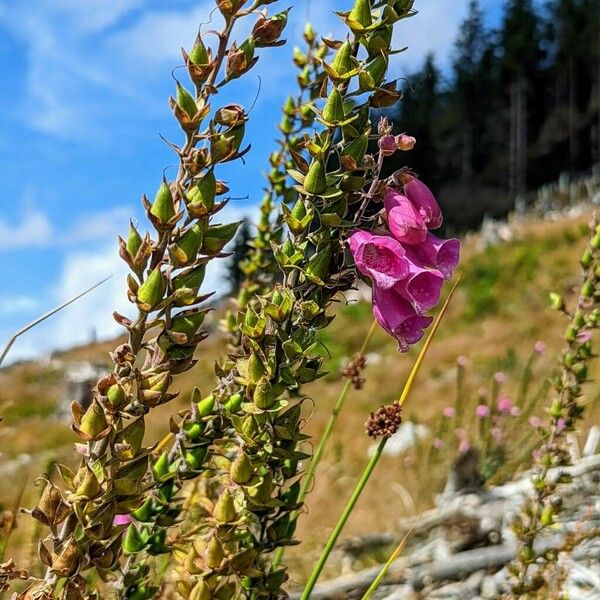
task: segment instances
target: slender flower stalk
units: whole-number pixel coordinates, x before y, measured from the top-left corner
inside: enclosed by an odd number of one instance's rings
[[[303,34],[308,48],[301,61],[297,51],[295,60],[304,75],[298,78],[299,92],[295,99],[291,97],[286,101],[280,126],[283,136],[279,142],[280,148],[269,157],[271,169],[267,176],[267,189],[260,207],[260,217],[256,233],[249,246],[248,254],[239,266],[246,275],[235,303],[235,311],[229,311],[221,323],[229,335],[229,344],[232,351],[237,350],[244,339],[235,317],[236,312],[244,311],[260,296],[271,290],[277,281],[279,269],[274,257],[273,246],[281,242],[283,213],[280,209],[275,220],[273,216],[275,205],[293,204],[298,194],[290,184],[286,169],[291,167],[290,158],[293,146],[297,146],[299,133],[314,122],[315,114],[311,111],[300,113],[304,100],[311,101],[317,97],[323,78],[316,56],[324,58],[328,51],[326,45],[317,43],[317,36],[308,24]],[[227,435],[216,417],[214,396],[201,399],[199,388],[194,388],[190,409],[179,424],[156,447],[154,453],[168,477],[167,484],[153,488],[153,498],[148,498],[135,516],[145,522],[146,534],[149,538],[156,537],[166,538],[168,528],[180,520],[194,505],[195,492],[191,491],[187,504],[170,502],[165,512],[165,489],[169,497],[178,498],[187,481],[198,476],[200,464],[208,452],[211,439]],[[143,552],[133,553],[121,572],[121,578],[117,587],[121,598],[127,598],[141,590],[158,591],[161,577],[151,568],[154,553],[145,548]],[[168,543],[163,552],[171,552],[173,548]],[[176,470],[177,477],[170,476]],[[166,451],[170,443],[171,449]]]
[[[342,15],[352,32],[352,40],[326,41],[335,52],[332,62],[321,61],[327,77],[321,89],[327,99],[305,102],[300,111],[312,111],[321,127],[301,141],[298,151],[291,152],[294,167],[287,172],[296,182],[297,199],[289,210],[283,209],[283,220],[289,232],[281,244],[273,245],[274,256],[284,276],[281,284],[254,299],[244,310],[237,310],[236,321],[243,338],[237,350],[217,365],[218,385],[213,391],[214,413],[223,433],[221,437],[211,436],[211,445],[219,450],[208,454],[200,470],[203,475],[202,515],[197,521],[183,524],[178,541],[178,592],[186,598],[224,596],[254,598],[281,598],[287,575],[284,565],[274,566],[269,557],[277,548],[294,543],[295,523],[289,517],[299,509],[300,462],[308,457],[298,449],[305,436],[301,431],[302,385],[322,377],[318,332],[333,319],[327,312],[338,294],[353,287],[356,277],[354,268],[346,266],[345,242],[348,230],[357,224],[368,229],[374,225],[373,217],[365,217],[367,205],[379,198],[386,184],[378,179],[382,160],[366,154],[370,131],[369,106],[387,106],[399,98],[394,83],[383,84],[384,72],[375,79],[365,75],[374,60],[387,62],[392,25],[412,12],[408,9],[399,13],[387,6],[381,11],[373,11],[370,0],[357,0],[351,12]],[[359,46],[365,49],[365,58],[357,59]],[[357,92],[364,93],[364,102],[359,104]]]
[[[389,436],[384,436],[380,441],[373,455],[364,469],[343,511],[335,525],[302,593],[300,600],[308,600],[336,542],[381,457]],[[433,324],[407,379],[399,398],[395,405],[400,409],[406,401],[440,324],[460,279],[457,279]]]
[[[549,423],[546,428],[539,428],[543,438],[533,479],[534,495],[526,503],[512,524],[518,541],[518,556],[510,567],[515,579],[512,589],[513,595],[526,597],[538,594],[545,585],[544,568],[556,562],[559,553],[558,549],[546,550],[541,554],[536,547],[536,541],[540,533],[555,525],[562,506],[559,484],[565,482],[566,476],[562,475],[556,482],[549,478],[549,469],[569,465],[571,461],[565,434],[574,430],[584,411],[584,406],[581,400],[583,384],[588,381],[588,365],[594,357],[591,337],[594,330],[598,328],[600,319],[600,223],[595,218],[591,228],[591,238],[581,258],[582,274],[582,284],[574,311],[569,313],[561,296],[554,293],[551,297],[554,308],[565,313],[571,319],[565,333],[566,347],[562,354],[560,375],[552,382],[556,393],[549,408]],[[533,576],[529,576],[529,568],[534,564],[541,567]]]
[[[124,525],[118,515],[143,512],[147,487],[161,486],[165,505],[171,500],[163,461],[149,464],[150,449],[143,446],[146,413],[175,397],[170,388],[173,377],[193,367],[195,347],[207,335],[200,330],[208,309],[201,306],[206,297],[199,294],[207,262],[222,255],[222,250],[235,234],[239,223],[214,225],[211,218],[223,206],[214,199],[228,190],[215,176],[216,165],[237,159],[248,150],[241,147],[247,116],[241,105],[220,106],[209,120],[205,130],[200,128],[211,113],[210,99],[221,86],[248,71],[256,63],[255,47],[272,43],[269,36],[280,27],[281,18],[274,24],[263,17],[261,37],[251,38],[239,47],[228,42],[236,20],[255,11],[266,2],[257,0],[246,10],[240,10],[243,2],[217,1],[225,21],[214,58],[200,35],[190,53],[182,53],[196,92],[192,93],[177,81],[176,96],[168,101],[184,134],[183,146],[171,145],[181,160],[175,181],[163,180],[153,201],[143,198],[147,216],[155,232],[154,238],[148,233],[142,236],[132,222],[127,240],[119,239],[120,255],[132,270],[128,278],[128,297],[137,306],[137,316],[132,320],[115,313],[116,320],[127,329],[130,338],[113,352],[114,371],[98,383],[89,409],[73,403],[74,430],[82,442],[76,446],[83,459],[76,473],[61,465],[62,488],[46,477],[44,494],[31,515],[49,527],[51,533],[39,546],[39,558],[48,569],[44,580],[34,581],[22,597],[78,599],[95,596],[83,574],[93,569],[106,580],[119,568],[123,549],[128,554],[146,548],[155,553],[163,551],[165,540],[162,536],[148,537],[143,526]],[[151,590],[139,590],[137,598],[151,597]]]
[[[301,485],[298,497],[298,503],[303,503],[307,493],[314,481],[317,468],[321,461],[338,418],[344,406],[346,398],[353,383],[349,378],[345,383],[339,395],[327,422],[325,429],[319,441],[319,443],[311,459],[307,470],[301,481]],[[377,322],[373,321],[364,339],[358,354],[360,356],[364,355],[372,336],[376,329]],[[273,561],[275,565],[280,564],[283,558],[285,547],[281,546],[275,554]],[[297,511],[293,511],[290,516],[291,521],[295,521],[298,516]]]

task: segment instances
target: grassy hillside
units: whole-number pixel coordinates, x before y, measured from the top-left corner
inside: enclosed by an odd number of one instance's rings
[[[476,237],[465,240],[461,269],[462,280],[408,403],[403,417],[436,428],[443,408],[455,403],[455,377],[457,357],[467,357],[467,381],[464,394],[471,396],[499,370],[506,374],[505,391],[515,394],[518,378],[535,342],[541,339],[548,347],[534,367],[535,384],[550,375],[561,347],[564,317],[547,308],[548,293],[555,290],[571,296],[579,280],[578,258],[584,246],[589,215],[555,222],[528,222],[514,228],[514,240],[479,251]],[[359,391],[352,390],[313,488],[298,533],[304,544],[288,552],[296,577],[300,577],[315,556],[341,509],[367,457],[370,441],[362,431],[368,413],[398,396],[417,349],[407,355],[399,354],[390,338],[378,330],[370,344],[365,387]],[[61,371],[35,364],[22,364],[0,371],[0,406],[5,420],[0,426],[0,465],[22,453],[32,454],[27,466],[1,471],[0,506],[11,507],[21,481],[32,480],[54,460],[73,461],[71,450],[74,439],[66,424],[55,421],[53,414],[63,392]],[[429,440],[409,456],[383,458],[349,523],[345,535],[394,530],[401,516],[430,507],[443,485],[445,468],[423,469],[419,454],[428,453]],[[306,431],[318,437],[343,384],[339,366],[360,347],[372,320],[369,304],[339,305],[337,317],[323,339],[329,373],[324,380],[306,388],[305,393],[315,403],[307,402]],[[177,380],[182,393],[175,405],[186,406],[192,385],[209,391],[214,381],[213,360],[224,351],[224,340],[216,334],[202,344],[197,367]],[[60,356],[61,360],[104,360],[113,342],[74,349]],[[173,405],[154,410],[148,430],[148,441],[159,439],[168,429],[168,414],[174,410]],[[587,388],[589,406],[587,422],[598,421],[600,389],[595,382],[600,371],[597,364]],[[16,554],[27,552],[32,535],[31,522],[24,516],[12,542]],[[28,484],[22,504],[31,505],[36,488]],[[441,462],[448,462],[454,455],[450,449]]]

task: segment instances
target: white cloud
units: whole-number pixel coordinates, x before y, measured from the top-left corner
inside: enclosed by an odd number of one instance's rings
[[[22,248],[61,247],[67,247],[76,244],[83,244],[99,240],[114,239],[119,232],[123,233],[126,229],[126,224],[131,211],[123,207],[115,207],[99,213],[91,213],[80,217],[69,226],[59,228],[53,224],[45,213],[30,205],[25,209],[21,222],[13,223],[0,219],[0,251]]]
[[[16,224],[12,224],[0,219],[0,250],[5,249],[12,249],[26,247],[34,247],[45,246],[52,240],[53,228],[47,216],[43,213],[39,211],[28,211],[23,217],[22,221]]]
[[[39,299],[24,295],[15,295],[13,296],[0,296],[0,315],[13,317],[14,316],[24,314],[28,314],[39,308]]]

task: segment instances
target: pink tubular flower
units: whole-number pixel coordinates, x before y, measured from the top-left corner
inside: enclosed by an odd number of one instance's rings
[[[404,193],[423,218],[426,224],[428,229],[436,229],[441,226],[443,217],[438,203],[430,189],[423,183],[419,180],[413,177],[404,185]]]
[[[425,241],[427,234],[427,227],[421,214],[408,199],[396,190],[389,188],[385,191],[384,200],[384,204],[386,209],[388,226],[393,236],[400,242],[407,244],[418,244]]]
[[[438,304],[443,284],[443,276],[441,272],[437,270],[424,268],[416,256],[412,253],[410,249],[406,249],[406,254],[409,270],[407,277],[402,279],[394,286],[397,291],[412,304],[417,313],[421,314],[434,307]]]
[[[480,418],[485,418],[489,416],[490,414],[490,409],[487,405],[481,404],[476,407],[476,415]]]
[[[409,262],[405,256],[405,250],[397,241],[390,237],[375,235],[366,231],[358,230],[349,237],[349,245],[357,267],[359,271],[373,280],[374,284],[384,289],[388,289],[392,287],[409,274]]]
[[[133,520],[131,516],[127,514],[118,514],[114,516],[113,524],[114,526],[129,525]]]
[[[394,289],[384,289],[378,286],[373,286],[373,314],[381,326],[397,340],[399,349],[403,352],[407,351],[409,346],[417,342],[422,338],[424,331],[431,323],[433,319],[429,317],[418,315],[410,304]]]
[[[449,418],[453,418],[456,414],[456,412],[454,408],[450,406],[443,408],[443,413],[444,417]]]
[[[440,271],[446,279],[451,279],[454,268],[458,265],[460,255],[460,243],[458,239],[451,239],[445,240],[438,238],[429,232],[422,243],[411,246],[411,249],[425,265],[429,265]]]

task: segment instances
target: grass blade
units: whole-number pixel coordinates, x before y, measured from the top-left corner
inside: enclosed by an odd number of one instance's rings
[[[0,357],[0,365],[1,365],[15,341],[22,335],[45,320],[76,301],[104,283],[113,276],[110,275],[86,290],[62,304],[50,310],[21,328],[13,334],[2,350]]]
[[[342,514],[338,520],[312,572],[299,600],[308,600],[334,546],[339,536],[381,456],[388,439],[382,437],[375,452],[363,471]],[[460,276],[455,283],[435,320],[426,340],[421,349],[398,400],[398,404],[402,406],[408,396],[443,317],[460,280]]]

